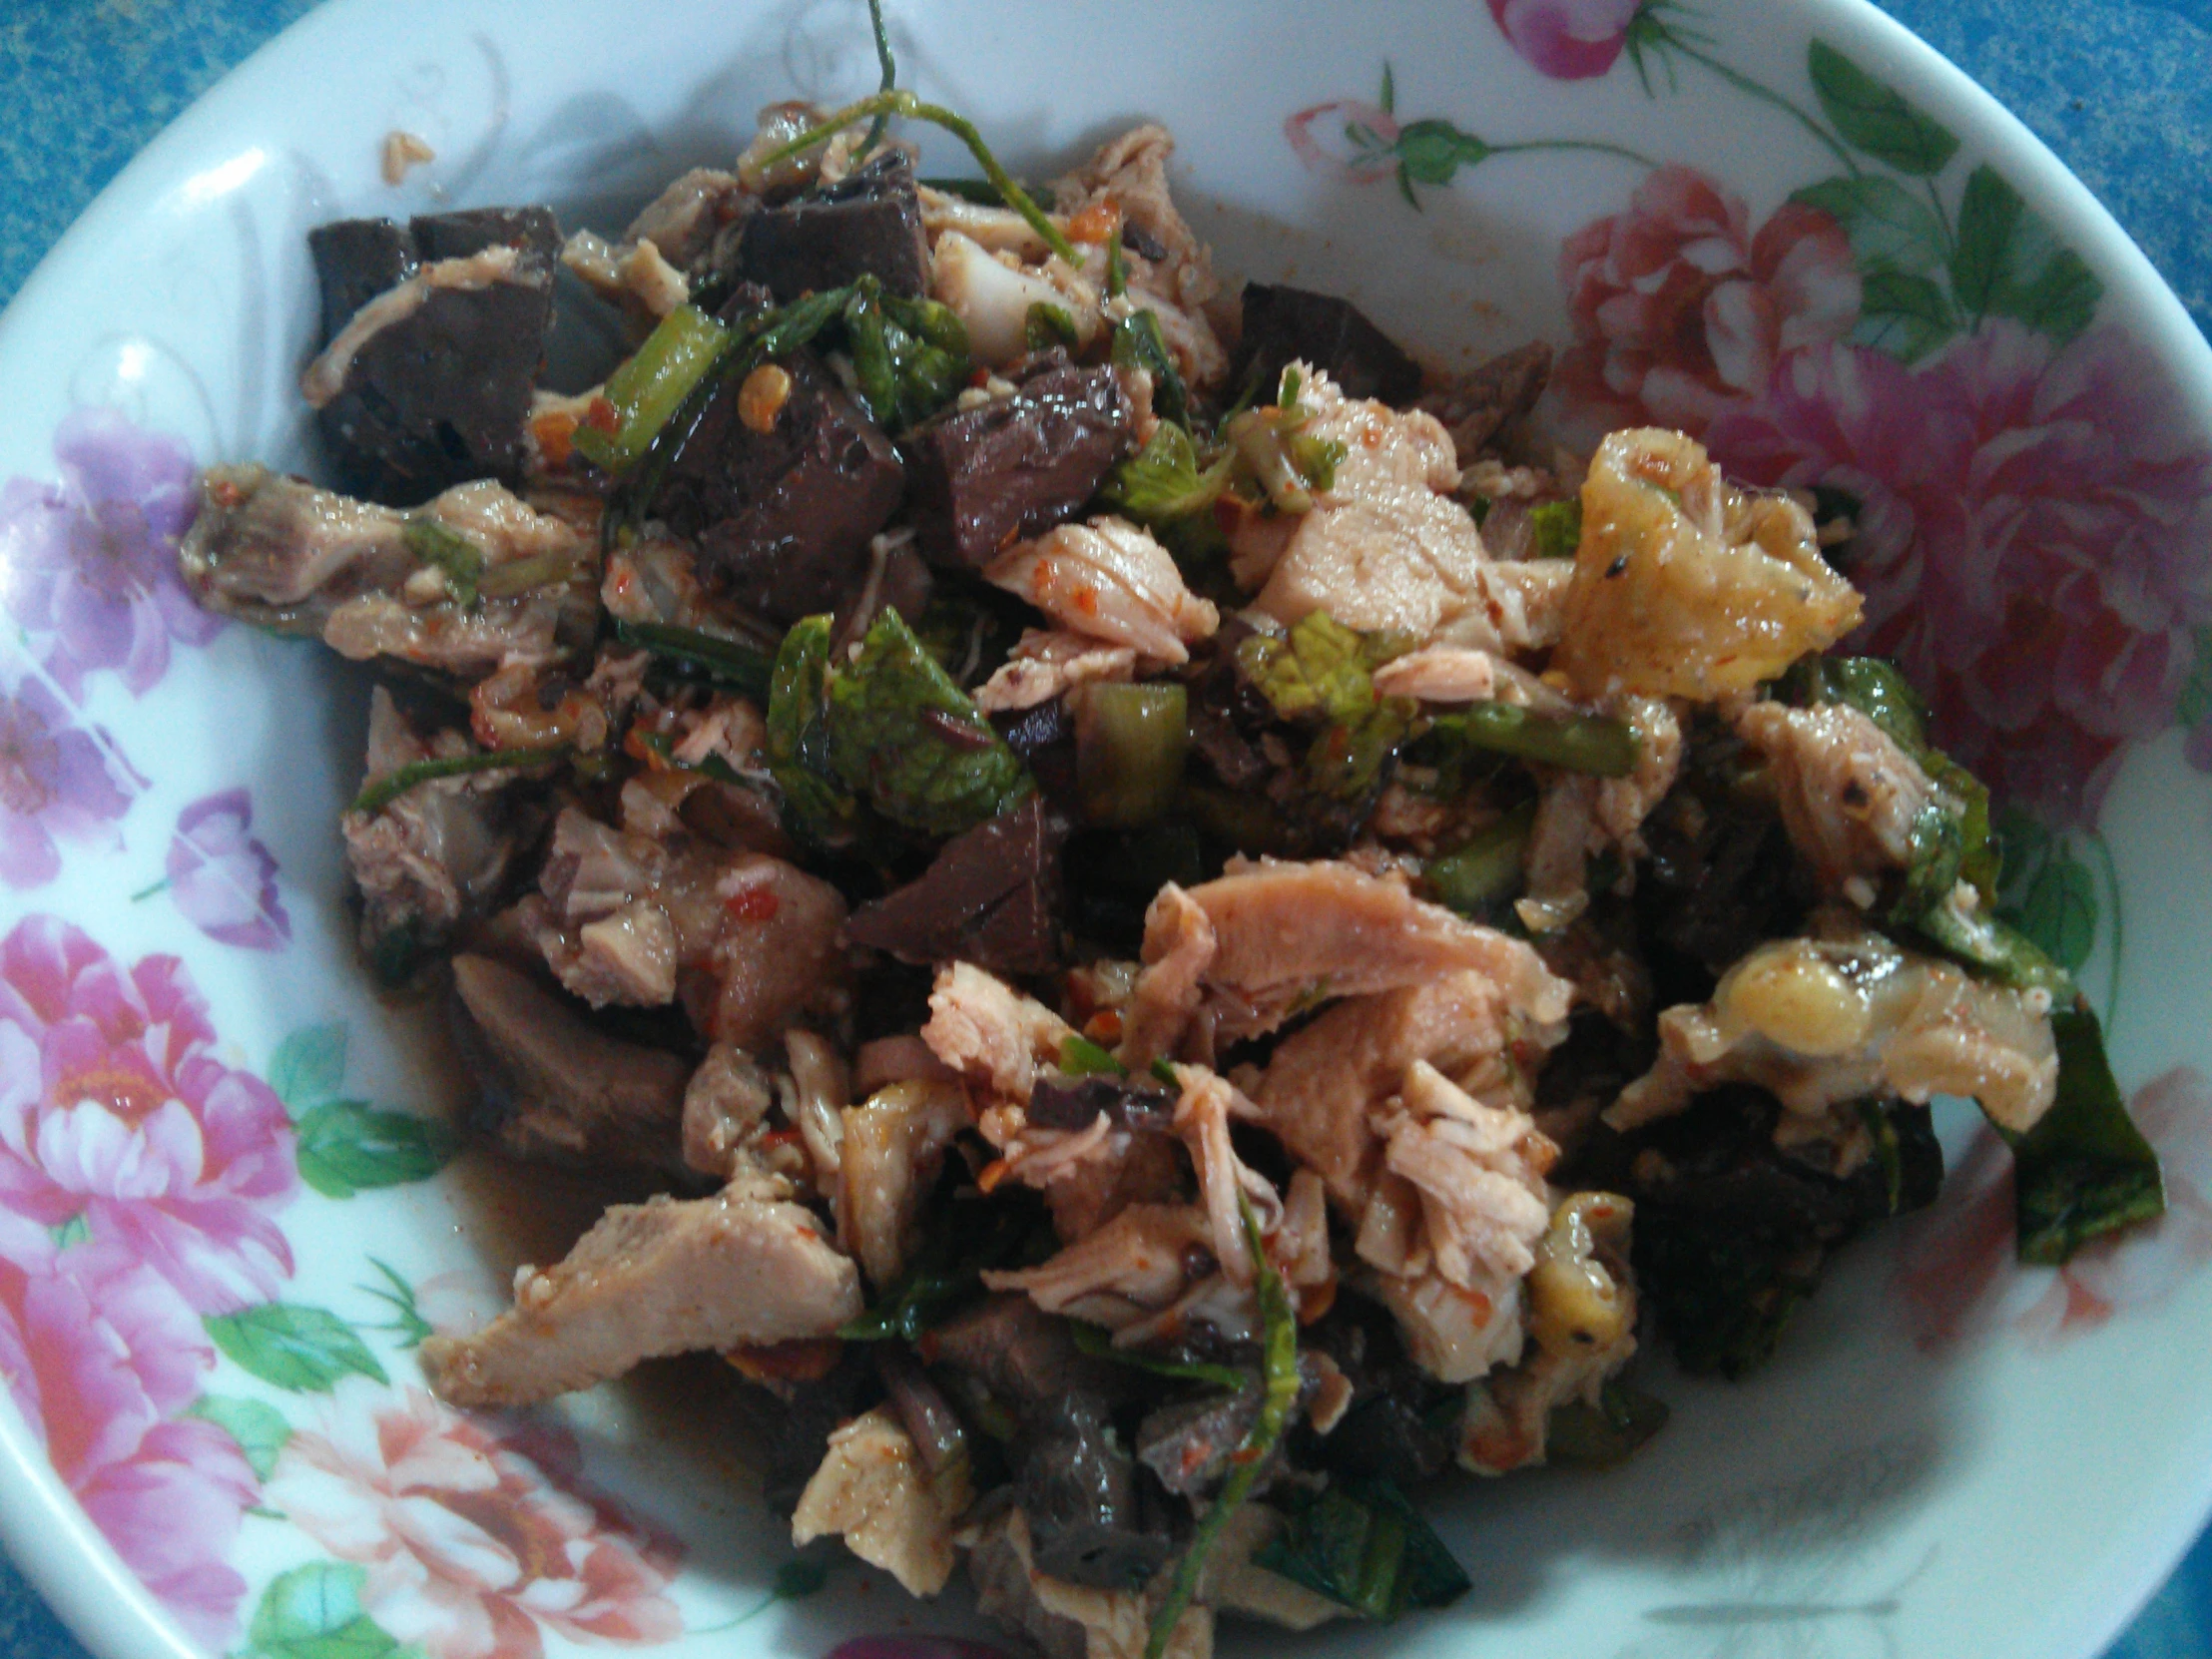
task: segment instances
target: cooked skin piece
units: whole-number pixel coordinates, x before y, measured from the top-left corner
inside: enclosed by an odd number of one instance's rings
[[[487,675],[504,664],[544,667],[565,657],[563,623],[587,597],[596,572],[596,553],[566,521],[530,508],[493,481],[458,484],[410,514],[352,499],[250,465],[207,469],[201,477],[202,509],[179,552],[180,571],[202,606],[282,632],[315,636],[353,661],[381,657],[469,679]],[[457,593],[449,571],[409,550],[406,526],[419,518],[462,540],[482,564],[477,583],[527,582],[512,593]]]
[[[1189,659],[1188,645],[1211,636],[1220,624],[1216,606],[1189,593],[1171,555],[1142,528],[1110,514],[1083,525],[1060,525],[1034,541],[1018,543],[983,572],[988,581],[1029,601],[1071,632],[1129,648],[1158,662],[1177,666]]]
[[[539,879],[543,903],[526,905],[519,918],[564,986],[596,1008],[615,1003],[637,1006],[662,1005],[675,999],[679,942],[669,914],[653,897],[667,879],[670,854],[657,840],[602,826],[571,807],[560,814]]]
[[[1124,1062],[1139,1064],[1170,1050],[1194,1022],[1204,1025],[1215,1044],[1272,1031],[1299,1009],[1327,997],[1371,995],[1471,967],[1490,974],[1514,1007],[1540,1026],[1555,1023],[1566,1015],[1568,992],[1527,945],[1412,896],[1402,884],[1367,874],[1341,862],[1262,862],[1233,865],[1226,875],[1187,892],[1169,883],[1147,914],[1145,961],[1130,1011]]]
[[[491,772],[429,781],[403,794],[376,814],[347,811],[340,820],[348,871],[363,901],[359,937],[364,953],[390,970],[404,969],[417,953],[443,945],[465,923],[482,916],[508,877],[527,820],[510,795],[518,774]],[[388,692],[379,686],[371,694],[365,775],[372,781],[427,760],[467,754],[471,747],[459,733],[447,729],[424,738],[411,728]]]
[[[1937,800],[1937,790],[1921,767],[1863,712],[1842,704],[1796,710],[1772,702],[1753,704],[1737,719],[1736,730],[1749,746],[1769,762],[1784,823],[1794,846],[1811,865],[1825,892],[1858,895],[1861,909],[1871,906],[1879,881],[1912,863],[1915,827]]]
[[[1034,1269],[984,1272],[983,1280],[989,1290],[1025,1292],[1043,1312],[1064,1314],[1117,1332],[1176,1304],[1197,1280],[1213,1275],[1217,1264],[1211,1254],[1213,1231],[1205,1210],[1191,1205],[1140,1204],[1126,1208],[1110,1222]]]
[[[1040,1065],[1055,1066],[1072,1029],[1056,1014],[973,965],[956,962],[939,970],[929,999],[930,1017],[919,1035],[941,1062],[999,1101],[1025,1108]]]
[[[1709,702],[1771,680],[1804,654],[1828,649],[1862,620],[1860,597],[1821,557],[1811,515],[1784,496],[1748,496],[1727,483],[1699,443],[1674,431],[1640,429],[1613,433],[1601,443],[1582,489],[1582,531],[1561,641],[1552,663],[1577,694],[1591,699],[1623,691]]]
[[[890,1573],[909,1594],[927,1599],[942,1591],[956,1562],[952,1524],[969,1497],[962,1479],[957,1492],[942,1493],[923,1467],[918,1450],[893,1411],[879,1405],[831,1432],[825,1460],[803,1493],[792,1517],[792,1544],[801,1548],[823,1536],[839,1536],[855,1556]]]
[[[1136,677],[1139,655],[1130,647],[1103,644],[1098,638],[1073,631],[1026,630],[1005,661],[974,694],[975,705],[986,714],[1025,710],[1055,700],[1083,684],[1128,682]]]
[[[572,1005],[507,965],[488,957],[464,954],[452,959],[455,993],[467,1019],[463,1047],[496,1120],[499,1145],[513,1156],[546,1159],[585,1168],[612,1165],[674,1169],[685,1148],[689,1067],[677,1055],[612,1038],[586,1023]]]
[[[799,1205],[761,1196],[740,1183],[713,1197],[686,1201],[659,1196],[642,1205],[613,1206],[559,1265],[517,1274],[516,1307],[470,1338],[428,1337],[419,1352],[432,1390],[452,1404],[508,1407],[532,1404],[621,1376],[646,1359],[828,1336],[862,1311],[856,1266],[825,1238],[815,1214]]]
[[[1752,1082],[1772,1091],[1785,1107],[1777,1142],[1825,1137],[1832,1107],[1892,1094],[1920,1104],[1939,1093],[1974,1098],[1994,1122],[2016,1134],[2032,1128],[2054,1099],[2058,1063],[2045,992],[2010,990],[1974,980],[1949,963],[1906,951],[1844,911],[1816,915],[1809,936],[1763,944],[1724,974],[1709,1004],[1670,1007],[1658,1019],[1662,1053],[1651,1071],[1625,1089],[1605,1118],[1623,1131],[1682,1110],[1694,1095],[1728,1082]]]
[[[858,1260],[871,1286],[879,1292],[894,1285],[918,1242],[917,1217],[954,1135],[972,1125],[963,1090],[952,1082],[896,1082],[842,1112],[836,1209],[838,1243]]]
[[[1052,1577],[1036,1569],[1029,1521],[1018,1506],[1007,1509],[974,1532],[969,1549],[969,1570],[979,1610],[1029,1637],[1048,1659],[1146,1659],[1153,1607],[1149,1595],[1136,1591],[1096,1589]],[[1193,1603],[1169,1632],[1160,1659],[1212,1659],[1214,1614],[1209,1606]]]

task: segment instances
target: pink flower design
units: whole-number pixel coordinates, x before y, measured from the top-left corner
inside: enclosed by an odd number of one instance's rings
[[[0,660],[0,881],[20,889],[52,880],[61,867],[58,840],[115,847],[122,843],[116,825],[145,781],[132,774],[104,730],[78,727],[73,713],[12,650]]]
[[[149,690],[167,671],[172,641],[198,647],[222,629],[222,619],[195,606],[176,569],[176,545],[194,518],[198,503],[190,457],[173,438],[140,431],[115,410],[85,409],[66,417],[52,443],[64,480],[55,486],[14,478],[0,489],[0,571],[7,572],[7,609],[42,644],[44,665],[70,697],[79,697],[87,673],[117,671],[134,696]]]
[[[2192,445],[2163,371],[2128,335],[2096,328],[2063,347],[1999,320],[1913,372],[1871,348],[1838,346],[1782,360],[1761,398],[1715,419],[1705,437],[1731,473],[1755,485],[1834,486],[1862,502],[1858,535],[1845,552],[1848,572],[1867,597],[1868,619],[1853,648],[1893,656],[1933,703],[1935,736],[1999,796],[2059,826],[2091,827],[2124,746],[2172,725],[2200,630],[2212,621],[2212,451]],[[2212,771],[2212,742],[2191,747],[2192,761]]]
[[[1641,0],[1488,0],[1489,11],[1515,51],[1542,74],[1561,81],[1603,76],[1619,57],[1634,19],[1641,8]]]
[[[1577,341],[1561,357],[1553,378],[1588,442],[1618,427],[1659,424],[1699,434],[1716,415],[1765,390],[1777,362],[1794,352],[1844,339],[1860,315],[1861,285],[1848,239],[1829,215],[1802,204],[1786,203],[1753,235],[1745,205],[1708,177],[1684,166],[1657,169],[1637,189],[1626,212],[1594,221],[1563,244],[1559,269]]]
[[[171,895],[185,917],[216,941],[249,949],[277,950],[289,940],[290,924],[276,885],[276,861],[263,842],[251,835],[252,808],[247,790],[236,789],[203,798],[186,807],[179,818],[165,863]]]
[[[1400,135],[1399,125],[1390,114],[1375,104],[1349,98],[1303,109],[1285,120],[1285,136],[1294,153],[1309,170],[1346,183],[1368,185],[1389,178],[1398,164],[1394,149]]]
[[[574,1440],[544,1427],[496,1434],[417,1389],[387,1390],[355,1378],[340,1384],[319,1431],[301,1428],[290,1439],[268,1487],[268,1498],[338,1558],[367,1568],[362,1607],[388,1634],[436,1659],[541,1659],[546,1628],[572,1641],[635,1646],[667,1642],[683,1632],[683,1617],[664,1591],[682,1556],[676,1541],[644,1528],[580,1484]]]
[[[42,1440],[53,1468],[126,1563],[205,1647],[220,1651],[231,1630],[246,1582],[225,1560],[258,1489],[251,1470],[234,1439],[212,1424],[174,1416],[195,1394],[215,1356],[199,1321],[162,1276],[99,1238],[63,1249],[21,1216],[0,1216],[0,1363],[25,1421]]]
[[[1895,1281],[1915,1339],[1923,1349],[1937,1350],[1975,1332],[2007,1326],[2041,1348],[2102,1325],[2124,1310],[2159,1305],[2212,1261],[2212,1081],[2192,1067],[2176,1067],[2145,1086],[2130,1100],[2130,1113],[2160,1157],[2168,1208],[2155,1223],[2092,1243],[2056,1273],[2018,1267],[2013,1257],[2012,1160],[1993,1130],[1984,1129],[1946,1180],[1936,1207],[1908,1221],[1901,1233]]]
[[[82,1219],[94,1240],[154,1269],[199,1313],[228,1313],[269,1298],[292,1269],[288,1245],[267,1212],[288,1200],[296,1185],[290,1126],[276,1097],[261,1080],[216,1060],[205,1004],[175,957],[147,956],[125,971],[83,932],[51,916],[32,916],[0,940],[0,1207],[48,1228]]]

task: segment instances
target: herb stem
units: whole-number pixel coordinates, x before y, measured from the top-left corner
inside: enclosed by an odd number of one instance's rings
[[[881,0],[867,0],[874,45],[881,71],[879,91],[887,94],[895,88],[896,67],[889,41]],[[888,120],[888,111],[876,114],[864,138],[855,159],[864,158],[882,139]]]
[[[441,779],[495,771],[523,769],[561,759],[571,754],[572,745],[557,745],[478,752],[411,763],[365,785],[349,810],[373,816],[418,785]]]
[[[1785,113],[1802,126],[1856,178],[1863,171],[1847,147],[1810,115],[1782,95],[1736,70],[1724,62],[1687,43],[1677,35],[1669,40],[1674,49],[1749,95]]]
[[[895,89],[877,93],[847,105],[762,160],[759,166],[763,171],[826,142],[835,133],[865,118],[895,115],[927,122],[953,134],[970,152],[1004,203],[1020,215],[1053,252],[1074,267],[1082,262],[1072,243],[1045,215],[995,158],[972,122],[945,107],[920,100],[910,91]]]

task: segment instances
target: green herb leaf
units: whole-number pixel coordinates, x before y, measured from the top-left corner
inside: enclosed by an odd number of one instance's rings
[[[251,1375],[277,1387],[293,1391],[329,1391],[344,1375],[362,1375],[378,1382],[389,1382],[385,1372],[349,1326],[324,1310],[273,1302],[228,1316],[207,1316],[202,1322],[219,1349]]]
[[[1236,1392],[1250,1386],[1255,1380],[1252,1374],[1227,1366],[1160,1359],[1135,1350],[1115,1348],[1108,1330],[1072,1319],[1069,1323],[1075,1345],[1081,1352],[1159,1376],[1178,1380],[1203,1382]]]
[[[1255,1273],[1255,1294],[1263,1332],[1262,1402],[1253,1424],[1233,1456],[1233,1466],[1210,1509],[1200,1519],[1151,1623],[1144,1659],[1161,1659],[1174,1629],[1193,1598],[1207,1559],[1232,1517],[1244,1505],[1286,1429],[1298,1396],[1297,1322],[1289,1291],[1266,1253],[1264,1238],[1248,1198],[1239,1193],[1239,1206]]]
[[[1116,366],[1149,371],[1153,380],[1153,407],[1162,419],[1188,429],[1192,425],[1190,400],[1187,388],[1161,330],[1157,315],[1148,308],[1134,311],[1115,326],[1111,342],[1111,359]]]
[[[665,624],[614,618],[613,633],[619,643],[650,652],[656,657],[713,683],[757,699],[769,693],[773,666],[762,653],[745,644],[696,630]]]
[[[1525,852],[1533,830],[1536,805],[1532,800],[1506,814],[1461,847],[1429,861],[1423,871],[1423,882],[1430,896],[1449,908],[1478,919],[1487,918],[1522,889]]]
[[[1605,1382],[1595,1405],[1578,1400],[1552,1409],[1546,1424],[1546,1457],[1552,1463],[1578,1467],[1603,1468],[1618,1465],[1659,1432],[1671,1414],[1665,1402],[1615,1379]]]
[[[1791,200],[1821,210],[1835,220],[1850,240],[1855,263],[1863,275],[1875,272],[1929,276],[1940,273],[1946,264],[1944,230],[1930,205],[1891,179],[1874,174],[1827,179],[1792,193]]]
[[[186,1410],[185,1415],[211,1422],[233,1436],[259,1479],[267,1481],[292,1431],[286,1419],[270,1404],[249,1398],[204,1394]]]
[[[1905,174],[1924,177],[1938,174],[1957,149],[1958,141],[1945,127],[1924,114],[1889,85],[1869,75],[1833,48],[1816,40],[1809,49],[1808,69],[1822,108],[1846,142]]]
[[[305,1109],[334,1097],[342,1084],[348,1048],[347,1027],[342,1021],[296,1028],[280,1041],[270,1060],[266,1075],[270,1087],[294,1117]]]
[[[579,426],[574,438],[575,447],[596,465],[609,472],[622,472],[635,463],[734,339],[731,331],[694,305],[683,304],[666,314],[633,354],[608,376],[603,392],[616,414],[616,430],[611,435],[590,425]]]
[[[1393,1622],[1406,1608],[1433,1609],[1451,1604],[1472,1586],[1448,1549],[1395,1484],[1380,1477],[1343,1477],[1321,1492],[1293,1499],[1284,1531],[1254,1556],[1255,1563],[1377,1622]]]
[[[1039,300],[1031,302],[1025,314],[1024,331],[1025,343],[1030,351],[1043,351],[1059,345],[1073,351],[1081,337],[1074,317],[1065,306],[1049,301]]]
[[[1577,553],[1581,537],[1582,512],[1579,497],[1544,503],[1532,509],[1529,516],[1533,535],[1533,549],[1537,557],[1553,559],[1573,559]]]
[[[1235,657],[1240,675],[1266,698],[1277,717],[1294,723],[1358,719],[1373,709],[1377,701],[1372,679],[1373,669],[1388,659],[1366,636],[1335,621],[1326,611],[1314,611],[1293,626],[1286,638],[1257,634],[1240,641]]]
[[[905,431],[951,402],[966,381],[971,361],[965,329],[956,314],[937,302],[884,294],[875,276],[861,276],[842,312],[847,341],[862,397],[873,417],[892,433]]]
[[[1163,418],[1142,448],[1117,466],[1100,489],[1100,501],[1115,512],[1154,529],[1208,510],[1219,499],[1229,480],[1233,458],[1225,452],[1202,471],[1196,445],[1186,428]]]
[[[2023,1263],[2060,1266],[2090,1240],[2163,1214],[2165,1204],[2158,1157],[2128,1115],[2105,1053],[2097,1016],[2083,1007],[2051,1014],[2059,1064],[2056,1100],[2044,1117],[2024,1136],[2005,1135],[2014,1155],[2017,1253]]]
[[[451,1157],[456,1146],[451,1132],[441,1125],[403,1113],[376,1110],[360,1102],[340,1100],[315,1107],[298,1119],[296,1138],[298,1175],[312,1190],[334,1199],[347,1199],[362,1191],[415,1183],[435,1175]]]
[[[1098,1075],[1127,1077],[1127,1069],[1108,1049],[1072,1031],[1062,1039],[1058,1060],[1059,1068],[1066,1075],[1077,1078]]]
[[[788,631],[775,662],[766,721],[766,751],[770,770],[784,797],[786,823],[801,839],[822,846],[836,844],[850,837],[858,819],[858,802],[837,778],[829,756],[827,688],[833,618],[824,615],[803,619]]]
[[[496,771],[519,770],[539,766],[568,757],[572,752],[570,745],[556,745],[473,752],[412,763],[367,784],[353,802],[349,810],[373,816],[384,810],[390,803],[422,784],[442,779]]]
[[[1127,829],[1158,823],[1175,806],[1182,784],[1189,738],[1187,688],[1177,683],[1093,684],[1082,687],[1074,701],[1078,802],[1085,822],[1095,827]]]
[[[324,1561],[293,1568],[272,1581],[259,1601],[247,1641],[254,1659],[400,1659],[401,1645],[363,1612],[359,1601],[367,1570],[357,1564]]]

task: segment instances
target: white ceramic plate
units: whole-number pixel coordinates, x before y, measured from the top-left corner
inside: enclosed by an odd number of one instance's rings
[[[971,112],[1017,167],[1044,173],[1134,117],[1170,123],[1192,214],[1228,271],[1342,288],[1445,362],[1544,334],[1566,348],[1553,411],[1568,430],[1650,418],[1693,426],[1744,476],[1841,487],[1860,502],[1874,638],[1936,695],[1942,738],[2018,806],[2014,895],[2112,1017],[2116,1069],[2167,1160],[2172,1213],[2151,1231],[2056,1274],[2010,1266],[2002,1165],[1968,1115],[1947,1120],[1956,1171],[1936,1212],[1855,1251],[1803,1318],[1778,1365],[1743,1388],[1658,1377],[1677,1417],[1649,1453],[1616,1475],[1538,1474],[1463,1492],[1441,1520],[1477,1586],[1448,1616],[1301,1640],[1316,1653],[2081,1659],[2108,1637],[2171,1564],[2212,1497],[2212,968],[2205,955],[2212,825],[2212,354],[2125,237],[2021,127],[1898,28],[1852,0],[1411,0],[1374,9],[1254,0],[1037,9],[983,0],[901,0],[893,24],[907,81]],[[542,199],[605,231],[684,165],[727,161],[762,103],[796,93],[837,102],[873,81],[860,5],[335,0],[253,59],[137,160],[50,257],[0,324],[0,596],[13,616],[0,683],[0,1517],[10,1549],[107,1659],[255,1649],[289,1659],[504,1659],[625,1644],[676,1654],[816,1653],[858,1633],[970,1630],[956,1601],[923,1607],[849,1562],[818,1589],[761,1513],[715,1421],[662,1392],[612,1392],[522,1420],[463,1419],[421,1393],[410,1341],[494,1307],[511,1269],[574,1220],[443,1155],[453,1091],[433,1018],[377,1002],[351,958],[333,819],[359,774],[361,682],[317,651],[197,618],[168,568],[189,462],[301,456],[302,411],[290,386],[315,314],[302,233],[336,216]],[[377,180],[378,142],[400,126],[438,152],[397,191]]]

